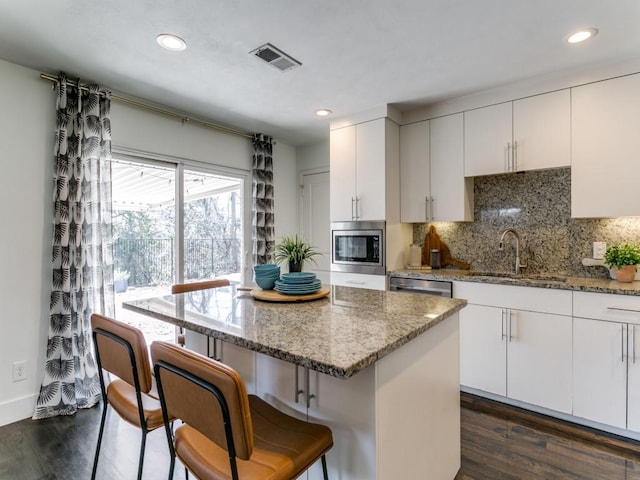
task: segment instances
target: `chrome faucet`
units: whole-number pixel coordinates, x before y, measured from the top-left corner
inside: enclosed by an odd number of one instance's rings
[[[518,233],[513,229],[506,229],[501,235],[499,243],[499,250],[503,252],[504,246],[504,239],[507,234],[510,233],[515,237],[515,247],[516,251],[515,256],[515,274],[518,275],[521,269],[528,266],[520,263],[520,256],[519,252],[520,248],[520,237]]]

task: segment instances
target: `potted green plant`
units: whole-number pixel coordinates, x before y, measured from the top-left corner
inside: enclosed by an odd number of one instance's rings
[[[321,254],[315,248],[307,243],[300,237],[297,234],[293,236],[284,236],[279,243],[275,245],[275,261],[279,264],[288,262],[290,272],[301,272],[305,262],[310,261],[316,264],[314,256]]]
[[[631,282],[635,279],[636,267],[640,262],[640,246],[633,243],[624,243],[620,244],[615,244],[611,245],[605,250],[604,261],[607,266],[615,272],[616,279],[620,282]]]

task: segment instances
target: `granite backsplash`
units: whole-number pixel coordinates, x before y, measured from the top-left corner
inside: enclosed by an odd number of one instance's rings
[[[454,258],[470,263],[472,269],[485,271],[512,272],[514,267],[515,249],[515,239],[511,234],[506,237],[503,251],[498,250],[500,235],[506,229],[515,229],[521,236],[521,263],[528,263],[527,273],[541,273],[596,277],[608,277],[608,270],[602,266],[588,267],[582,266],[582,259],[592,257],[594,241],[613,243],[628,241],[640,242],[640,218],[571,219],[571,168],[559,168],[548,170],[480,177],[474,178],[474,222],[433,222],[441,238],[449,247]],[[429,224],[414,224],[413,233],[414,243],[423,246]],[[615,194],[604,185],[602,190],[593,194],[598,195]]]

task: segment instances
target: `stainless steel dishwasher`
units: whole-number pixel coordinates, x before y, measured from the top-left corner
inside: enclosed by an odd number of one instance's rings
[[[430,280],[410,278],[391,276],[389,280],[389,291],[408,291],[430,295],[452,298],[452,282],[446,281]]]

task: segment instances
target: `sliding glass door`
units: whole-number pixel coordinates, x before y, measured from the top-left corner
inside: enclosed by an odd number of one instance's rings
[[[160,339],[173,341],[176,332],[172,326],[134,314],[121,308],[121,303],[126,300],[168,294],[172,284],[216,278],[227,278],[233,282],[242,282],[245,223],[245,209],[243,205],[246,181],[242,175],[202,166],[196,166],[114,154],[112,169],[113,223],[114,235],[114,261],[116,280],[116,317],[142,329],[148,341]]]

